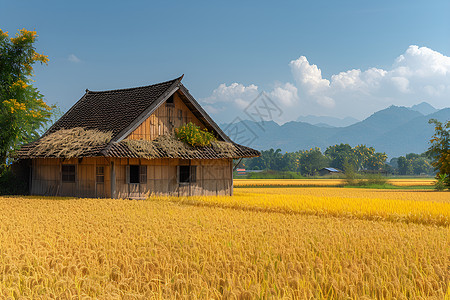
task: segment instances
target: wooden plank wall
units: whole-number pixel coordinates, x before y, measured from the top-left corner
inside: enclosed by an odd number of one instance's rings
[[[108,159],[104,158],[94,158],[72,159],[67,160],[46,158],[47,159],[34,159],[32,166],[31,194],[36,195],[61,196],[69,196],[95,198],[98,197],[110,197],[110,175],[109,168],[110,164]],[[62,182],[61,175],[61,165],[70,164],[75,165],[76,171],[76,178],[74,183]],[[104,166],[104,183],[98,184],[96,181],[96,166]]]
[[[151,160],[141,159],[124,159],[116,159],[116,189],[118,198],[146,198],[152,195],[168,195],[177,196],[200,195],[232,195],[232,178],[231,159],[211,160],[191,160],[191,166],[197,166],[196,182],[189,185],[179,185],[177,182],[177,165],[189,165],[189,160],[173,159],[155,159]],[[138,165],[147,165],[147,182],[144,184],[128,184],[126,181],[126,165]]]
[[[177,91],[174,95],[174,106],[168,106],[164,103],[149,117],[127,137],[127,139],[140,140],[152,140],[156,138],[160,135],[171,133],[173,129],[181,126],[186,123],[191,122],[199,126],[203,129],[205,128],[202,124],[194,115],[183,102]],[[180,109],[182,113],[182,118],[179,117],[179,113]]]
[[[196,182],[189,185],[178,185],[177,180],[177,165],[189,165],[189,160],[173,159],[127,159],[85,158],[64,160],[58,159],[37,159],[33,160],[31,194],[36,195],[85,197],[90,198],[111,197],[110,163],[114,160],[116,173],[116,198],[146,198],[151,195],[171,195],[175,196],[204,195],[232,195],[232,182],[231,159],[209,160],[191,160],[191,166],[197,166]],[[147,182],[140,184],[127,184],[126,170],[128,165],[140,165],[147,165]],[[72,183],[63,183],[61,179],[61,168],[62,164],[72,164],[76,166],[76,181]],[[104,166],[104,183],[96,183],[96,166]]]
[[[61,180],[61,170],[60,163],[59,159],[34,159],[32,163],[32,171],[31,188],[30,193],[33,195],[41,195],[56,196],[60,190]]]

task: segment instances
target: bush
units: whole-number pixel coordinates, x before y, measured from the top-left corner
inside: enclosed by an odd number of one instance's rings
[[[178,139],[189,144],[190,145],[195,147],[200,146],[207,146],[211,145],[211,142],[216,140],[215,136],[211,133],[206,130],[207,129],[203,130],[198,126],[190,122],[180,127],[175,129],[175,134]]]
[[[301,179],[305,178],[305,177],[295,172],[287,171],[280,171],[266,170],[268,171],[258,172],[254,172],[250,173],[247,175],[247,179]]]
[[[364,178],[365,182],[367,182],[367,185],[385,185],[387,182],[387,178],[384,176],[380,174],[367,174],[369,175],[365,175]]]
[[[359,174],[355,172],[353,167],[354,166],[345,161],[344,166],[344,171],[345,181],[347,186],[371,186],[375,185],[379,186],[383,186],[387,184],[387,178],[380,174]]]
[[[344,172],[345,179],[346,185],[357,185],[358,181],[357,179],[357,175],[354,169],[354,166],[347,161],[349,160],[345,160],[343,164]]]
[[[442,191],[446,189],[450,189],[450,176],[447,174],[438,174],[437,177],[437,181],[435,184],[435,189],[439,191]]]
[[[23,178],[19,178],[12,172],[11,168],[6,168],[0,176],[0,195],[26,195],[29,193],[27,180],[23,180]]]

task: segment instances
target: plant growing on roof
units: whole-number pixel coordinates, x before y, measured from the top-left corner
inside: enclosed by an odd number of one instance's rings
[[[202,146],[207,146],[211,145],[211,142],[216,140],[216,137],[212,133],[207,131],[208,130],[203,130],[198,126],[190,122],[180,127],[175,129],[175,134],[178,139],[190,145],[195,147]]]

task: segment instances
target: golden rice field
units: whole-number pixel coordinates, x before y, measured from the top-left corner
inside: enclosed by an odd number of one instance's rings
[[[233,184],[237,187],[251,187],[288,186],[300,186],[298,187],[307,186],[337,186],[345,184],[343,179],[235,179]],[[435,184],[435,180],[431,178],[416,178],[412,179],[390,179],[386,182],[395,186],[403,187],[414,186],[422,186],[427,187],[431,186]]]
[[[192,197],[188,198],[156,197],[145,201],[106,199],[66,199],[22,197],[0,197],[0,299],[55,299],[172,299],[176,298],[203,299],[257,299],[262,298],[293,299],[442,299],[450,297],[450,193],[433,191],[324,188],[238,188],[233,197]]]

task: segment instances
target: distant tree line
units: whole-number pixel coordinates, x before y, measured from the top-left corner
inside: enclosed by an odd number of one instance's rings
[[[350,169],[360,172],[368,171],[381,172],[392,174],[407,175],[432,174],[434,169],[431,163],[431,158],[426,154],[416,154],[412,153],[392,159],[387,163],[387,155],[382,152],[376,152],[375,148],[362,145],[352,147],[348,144],[342,144],[330,146],[323,152],[320,148],[312,148],[308,150],[302,150],[294,152],[287,152],[283,153],[280,149],[275,149],[263,150],[260,157],[244,159],[241,163],[240,166],[250,170],[267,170],[296,172],[306,176],[312,176],[317,174],[320,169],[327,167],[332,167],[341,170]]]
[[[308,150],[302,150],[294,152],[290,152],[282,153],[280,149],[275,150],[271,149],[263,151],[261,157],[247,159],[243,160],[241,164],[244,168],[255,170],[264,170],[287,171],[297,172],[303,175],[315,175],[321,169],[327,167],[331,167],[342,170],[344,169],[344,164],[351,164],[354,169],[359,171],[364,170],[379,170],[384,167],[387,157],[385,153],[376,152],[374,148],[363,145],[352,147],[348,144],[341,144],[339,145],[329,146],[323,153],[320,148],[312,148]]]
[[[399,175],[410,175],[433,174],[434,172],[434,168],[432,165],[432,160],[427,153],[420,154],[410,153],[403,156],[397,157],[390,160],[389,164],[392,168],[394,172]]]

